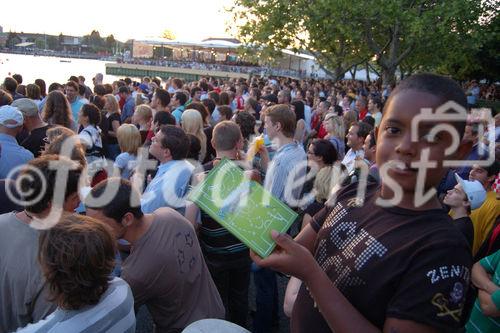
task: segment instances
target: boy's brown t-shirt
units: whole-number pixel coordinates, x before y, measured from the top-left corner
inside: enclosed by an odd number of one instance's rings
[[[443,210],[414,211],[395,207],[383,208],[374,203],[378,196],[378,186],[374,184],[368,186],[364,206],[356,206],[356,183],[342,190],[334,207],[326,207],[314,216],[311,225],[318,233],[315,248],[315,258],[334,284],[357,310],[374,325],[382,329],[386,318],[390,317],[417,322],[434,327],[442,331],[452,330],[462,326],[468,310],[468,296],[472,259],[466,240]],[[292,332],[331,332],[306,288],[302,285],[293,310],[291,322]]]
[[[171,208],[160,208],[153,213],[155,217],[149,229],[132,248],[130,256],[126,259],[123,265],[122,277],[131,287],[134,297],[136,309],[142,304],[146,304],[156,325],[157,332],[179,332],[192,322],[207,318],[224,318],[224,308],[220,297],[203,258],[194,229],[184,217]]]

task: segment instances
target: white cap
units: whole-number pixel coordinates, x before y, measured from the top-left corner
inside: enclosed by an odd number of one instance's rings
[[[486,191],[481,183],[478,180],[472,181],[462,179],[459,175],[455,173],[455,178],[458,184],[460,184],[466,195],[471,206],[471,210],[477,209],[482,205],[486,198]]]
[[[0,107],[0,125],[4,126],[8,128],[15,128],[23,125],[24,121],[24,118],[22,112],[16,107],[14,107],[9,105],[5,105]]]
[[[181,333],[210,333],[214,332],[223,333],[250,333],[249,331],[242,327],[231,322],[219,319],[203,319],[192,323],[185,328]]]

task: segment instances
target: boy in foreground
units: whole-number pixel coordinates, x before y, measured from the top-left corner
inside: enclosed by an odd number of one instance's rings
[[[278,247],[266,260],[251,252],[252,259],[260,266],[269,267],[297,277],[304,282],[300,290],[292,312],[291,332],[433,332],[453,330],[463,326],[467,293],[469,289],[471,254],[464,238],[454,226],[435,195],[420,198],[416,191],[417,183],[423,184],[424,193],[438,185],[446,171],[442,163],[444,158],[454,159],[459,152],[445,157],[445,151],[452,143],[451,133],[440,131],[434,138],[429,135],[431,128],[437,125],[437,121],[421,122],[418,127],[418,141],[411,141],[412,120],[424,108],[436,108],[451,100],[466,108],[466,98],[459,85],[450,79],[428,74],[411,76],[398,86],[387,101],[377,138],[376,162],[380,169],[381,185],[369,184],[363,200],[356,199],[358,183],[339,190],[335,204],[320,211],[293,241],[288,235],[273,231],[272,236]],[[415,163],[428,153],[428,160],[435,163],[434,168],[418,169]],[[463,136],[465,121],[448,121]],[[425,181],[417,180],[418,172],[425,172]]]

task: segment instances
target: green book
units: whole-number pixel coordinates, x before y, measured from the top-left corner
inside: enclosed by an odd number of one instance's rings
[[[280,232],[286,232],[295,220],[298,215],[285,204],[273,196],[258,183],[245,177],[242,169],[229,159],[223,159],[215,168],[210,171],[203,181],[194,188],[189,195],[189,199],[195,203],[205,212],[255,252],[262,257],[266,257],[273,251],[275,244],[270,235],[271,229]]]

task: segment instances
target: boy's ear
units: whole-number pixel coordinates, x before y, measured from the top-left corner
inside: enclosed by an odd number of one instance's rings
[[[469,200],[468,201],[468,197],[467,199],[463,200],[463,206],[466,208],[470,208],[471,204]]]
[[[123,227],[130,227],[132,224],[134,220],[134,215],[132,213],[128,212],[122,217],[121,223]]]

